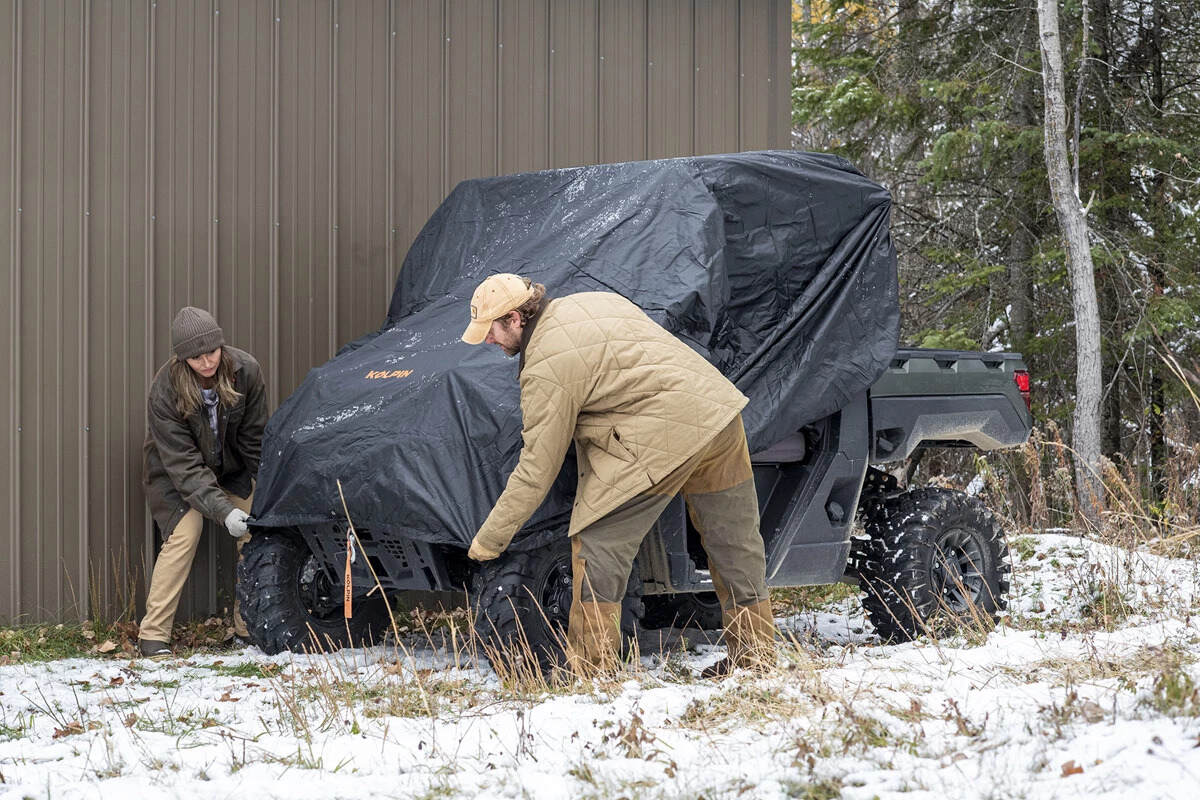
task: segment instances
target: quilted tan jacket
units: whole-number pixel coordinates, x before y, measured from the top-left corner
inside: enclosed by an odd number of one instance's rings
[[[494,551],[502,551],[543,500],[560,469],[570,442],[574,439],[579,467],[578,486],[569,531],[570,536],[649,488],[699,451],[739,413],[748,401],[714,366],[647,316],[639,307],[617,294],[590,291],[552,300],[527,329],[520,374],[523,444],[519,461],[477,538]]]

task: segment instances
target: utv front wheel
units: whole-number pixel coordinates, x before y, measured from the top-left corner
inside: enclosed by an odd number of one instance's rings
[[[344,618],[342,584],[331,579],[297,531],[275,530],[254,534],[243,547],[238,569],[238,593],[242,615],[253,643],[270,655],[289,650],[326,650],[352,646],[366,646],[382,640],[390,626],[387,601],[379,596],[354,599],[352,619]]]
[[[542,671],[564,664],[564,648],[572,599],[572,572],[569,540],[565,536],[553,544],[525,551],[509,551],[498,558],[481,564],[474,576],[471,593],[475,632],[483,644],[487,656],[497,656],[512,660],[532,655]],[[622,606],[621,625],[622,640],[626,643],[635,638],[644,609],[640,597],[640,581],[632,577]]]
[[[907,641],[927,631],[940,635],[964,628],[990,626],[1007,604],[1010,572],[1009,553],[1004,531],[994,514],[977,499],[953,490],[928,488],[911,491],[868,506],[864,525],[868,540],[855,540],[855,556],[864,608],[877,633],[886,640]]]

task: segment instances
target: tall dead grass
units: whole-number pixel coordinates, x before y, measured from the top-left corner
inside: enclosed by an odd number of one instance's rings
[[[1175,440],[1170,460],[1164,465],[1161,500],[1155,497],[1145,465],[1124,459],[1102,461],[1101,474],[1106,509],[1096,525],[1089,524],[1080,509],[1075,490],[1072,459],[1075,451],[1063,440],[1062,431],[1052,422],[1034,429],[1029,440],[1020,448],[999,453],[972,456],[972,463],[957,471],[951,463],[942,462],[949,474],[971,472],[983,478],[982,496],[986,503],[1013,523],[1012,527],[1039,530],[1066,528],[1082,530],[1101,542],[1129,548],[1146,546],[1157,554],[1178,557],[1194,556],[1200,543],[1200,443],[1187,445]]]

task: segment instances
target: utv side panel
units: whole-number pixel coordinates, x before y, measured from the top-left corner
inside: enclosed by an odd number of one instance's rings
[[[766,545],[767,581],[770,586],[812,585],[837,582],[844,573],[853,521],[867,465],[868,435],[870,428],[866,393],[862,393],[842,410],[825,421],[826,433],[814,444],[813,453],[801,464],[777,465],[778,476],[765,508],[761,509],[760,527]],[[761,467],[756,467],[756,482],[759,478]]]

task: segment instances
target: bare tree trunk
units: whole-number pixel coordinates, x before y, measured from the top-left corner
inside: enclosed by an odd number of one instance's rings
[[[1102,392],[1099,314],[1087,225],[1079,198],[1074,192],[1066,145],[1067,136],[1063,66],[1059,33],[1057,0],[1038,0],[1038,10],[1045,103],[1045,154],[1053,203],[1065,240],[1075,319],[1077,363],[1076,398],[1073,438],[1075,453],[1076,490],[1082,515],[1092,524],[1097,523],[1104,504],[1103,488],[1100,476],[1100,401]]]

